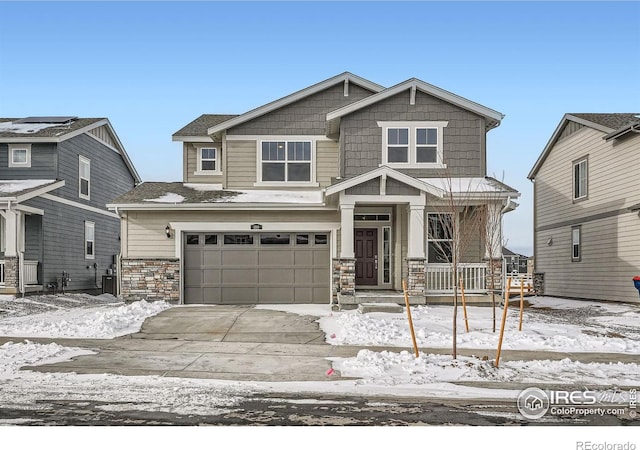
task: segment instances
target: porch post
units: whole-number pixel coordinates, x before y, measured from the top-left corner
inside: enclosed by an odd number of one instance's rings
[[[354,204],[346,204],[340,205],[341,215],[341,235],[340,258],[354,258]]]
[[[333,260],[333,272],[334,298],[340,304],[343,300],[346,303],[352,303],[355,296],[355,266],[354,243],[354,204],[342,203],[342,194],[340,207],[341,215],[341,225],[340,232],[341,239],[340,246],[339,257]]]
[[[5,268],[5,287],[9,290],[18,293],[19,284],[19,269],[18,240],[19,236],[18,227],[20,221],[18,212],[10,210],[5,210],[5,250],[4,254]]]
[[[424,226],[425,202],[425,197],[421,195],[421,201],[410,204],[408,214],[408,233],[407,264],[407,288],[409,296],[425,296],[425,255],[424,238],[425,230]]]
[[[486,230],[486,234],[485,238],[490,245],[485,245],[485,258],[488,264],[488,273],[486,279],[487,289],[492,290],[501,289],[502,285],[502,210],[503,206],[501,202],[489,202],[487,205]]]

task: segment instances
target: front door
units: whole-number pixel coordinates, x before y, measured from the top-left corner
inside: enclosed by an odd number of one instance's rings
[[[378,240],[377,238],[378,230],[374,228],[370,229],[356,228],[354,231],[355,236],[354,241],[354,249],[356,261],[356,273],[355,280],[356,286],[363,285],[371,286],[378,284]]]

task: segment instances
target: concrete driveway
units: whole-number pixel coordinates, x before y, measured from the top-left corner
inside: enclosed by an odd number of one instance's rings
[[[306,316],[271,310],[255,309],[251,306],[177,306],[146,320],[138,333],[110,340],[51,339],[63,345],[94,349],[97,354],[77,357],[70,361],[48,365],[29,367],[30,370],[50,372],[73,372],[85,374],[107,373],[125,375],[147,375],[263,381],[306,381],[333,380],[340,378],[338,374],[326,375],[331,366],[328,356],[354,356],[360,348],[331,346],[326,344],[324,334],[319,328],[316,317]]]

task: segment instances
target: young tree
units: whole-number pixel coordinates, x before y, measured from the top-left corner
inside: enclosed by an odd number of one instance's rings
[[[449,285],[453,292],[452,357],[457,359],[457,317],[459,288],[460,280],[463,275],[461,268],[462,261],[474,245],[481,249],[480,233],[483,228],[482,224],[486,216],[482,201],[477,200],[477,186],[473,186],[473,179],[453,178],[447,174],[442,180],[445,196],[440,202],[433,205],[436,213],[428,215],[428,246],[427,253],[428,263],[448,263],[450,276]]]

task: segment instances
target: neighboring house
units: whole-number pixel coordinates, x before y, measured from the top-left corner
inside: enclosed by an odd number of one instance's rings
[[[604,114],[586,113],[582,114],[565,114],[528,176],[534,182],[534,246],[535,272],[544,278],[544,291],[545,295],[617,301],[639,301],[638,293],[631,280],[640,273],[640,113],[620,113]]]
[[[443,260],[451,239],[442,226],[457,220],[458,214],[441,213],[437,207],[447,204],[449,190],[456,199],[469,198],[473,207],[487,207],[494,216],[505,212],[519,193],[486,175],[486,133],[500,124],[500,113],[414,78],[388,89],[346,72],[240,115],[204,114],[174,134],[173,141],[183,142],[183,182],[142,184],[108,205],[122,217],[122,293],[126,299],[147,298],[170,299],[184,303],[302,303],[340,301],[345,303],[392,295],[395,300],[405,278],[414,302],[451,295],[450,267]],[[482,236],[478,236],[463,257],[468,292],[485,293],[487,267]],[[492,253],[501,262],[500,246]]]
[[[20,119],[0,118],[0,293],[14,293],[61,288],[72,290],[89,290],[101,287],[102,275],[114,267],[120,248],[120,229],[118,216],[106,208],[106,202],[132,189],[140,180],[120,141],[108,120],[103,118],[49,117],[29,117]]]
[[[502,253],[505,266],[505,272],[510,273],[527,273],[528,269],[527,268],[529,258],[527,256],[520,254],[514,252],[505,247],[502,247]]]

